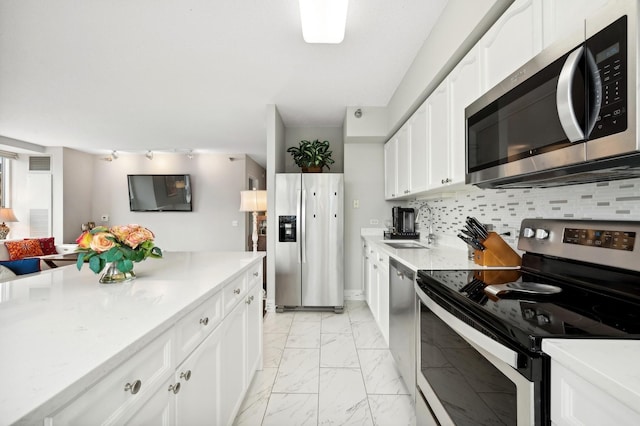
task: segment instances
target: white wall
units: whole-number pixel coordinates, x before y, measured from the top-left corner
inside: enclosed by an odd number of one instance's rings
[[[93,197],[93,184],[96,177],[93,171],[93,163],[95,156],[68,148],[62,148],[61,152],[53,156],[57,159],[61,156],[62,170],[58,170],[60,162],[56,160],[54,170],[54,186],[59,187],[57,181],[62,177],[62,192],[53,191],[53,194],[64,194],[62,198],[62,212],[57,211],[57,207],[60,200],[53,200],[57,213],[54,217],[54,224],[60,222],[58,215],[62,214],[62,243],[74,243],[81,232],[81,224],[97,219],[92,213],[92,208],[89,202]]]
[[[92,218],[96,223],[109,225],[135,223],[146,226],[154,232],[157,245],[164,250],[173,251],[222,251],[226,250],[245,251],[245,226],[246,214],[239,211],[240,199],[240,191],[247,187],[244,155],[197,154],[190,160],[184,155],[156,153],[152,161],[141,155],[121,155],[119,159],[110,162],[102,160],[100,156],[93,156]],[[193,212],[131,212],[129,208],[127,174],[191,174],[193,207]],[[109,220],[106,224],[99,220],[102,215],[109,215]],[[232,221],[237,221],[237,226],[232,225]]]
[[[384,160],[383,151],[379,143],[348,143],[344,145],[345,168],[344,174],[345,182],[345,233],[344,237],[345,247],[345,298],[358,298],[362,295],[361,276],[361,257],[360,234],[361,228],[384,227],[384,221],[391,218],[391,203],[384,201],[384,172]],[[353,208],[353,200],[358,200],[359,208]],[[371,224],[371,220],[378,221],[378,224]]]
[[[275,105],[267,105],[266,112],[267,146],[267,203],[268,207],[267,218],[267,253],[272,253],[267,255],[267,294],[266,307],[268,311],[275,311],[275,248],[277,221],[275,214],[275,173],[281,173],[285,171],[285,153],[287,156],[285,144],[285,127],[282,119]]]
[[[343,141],[343,131],[342,127],[287,127],[285,130],[285,166],[284,172],[289,173],[300,172],[300,168],[294,162],[290,153],[286,152],[289,147],[299,145],[300,141],[305,140],[313,141],[317,139],[321,141],[328,140],[330,144],[330,149],[332,152],[332,158],[335,162],[328,171],[325,167],[324,172],[338,173],[342,173],[344,168]]]

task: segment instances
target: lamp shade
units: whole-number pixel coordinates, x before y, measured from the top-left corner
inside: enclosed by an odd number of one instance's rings
[[[263,190],[248,190],[246,191],[241,191],[241,198],[240,211],[251,212],[266,211],[267,207],[267,191]]]
[[[0,221],[5,222],[18,222],[18,220],[15,215],[12,208],[0,208]]]

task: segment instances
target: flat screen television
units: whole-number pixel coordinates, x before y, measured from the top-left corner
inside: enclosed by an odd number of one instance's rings
[[[190,175],[186,174],[180,175],[127,175],[130,206],[130,211],[155,212],[182,211],[192,211],[192,199]]]

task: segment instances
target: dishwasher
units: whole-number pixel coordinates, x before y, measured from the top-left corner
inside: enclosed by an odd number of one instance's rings
[[[410,394],[415,397],[416,381],[416,328],[415,324],[416,316],[416,294],[414,286],[415,272],[401,263],[390,257],[389,264],[389,281],[390,285],[389,300],[389,348]]]

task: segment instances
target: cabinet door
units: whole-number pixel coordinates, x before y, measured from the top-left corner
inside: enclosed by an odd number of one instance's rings
[[[544,48],[576,31],[584,31],[585,19],[613,0],[543,0],[543,36]]]
[[[369,306],[374,318],[378,321],[379,319],[379,299],[378,276],[378,266],[375,260],[377,253],[371,253],[369,276],[371,292],[370,302]]]
[[[138,426],[171,426],[175,424],[175,416],[174,412],[175,402],[172,393],[168,392],[169,385],[174,381],[168,380],[159,388],[149,401],[126,422],[125,425]]]
[[[409,120],[410,150],[409,158],[410,170],[410,183],[409,188],[411,193],[417,193],[428,189],[428,172],[427,122],[426,104],[423,104],[412,116]]]
[[[478,44],[480,51],[483,74],[485,81],[483,86],[487,89],[491,89],[542,50],[542,2],[538,0],[516,0],[481,39]]]
[[[256,285],[247,296],[247,351],[247,382],[249,383],[256,369],[262,369],[262,310],[262,285]]]
[[[398,196],[404,196],[410,193],[409,181],[410,171],[410,132],[410,127],[406,124],[398,131],[397,146],[397,166],[396,171]]]
[[[369,247],[365,244],[363,248],[362,262],[363,282],[363,289],[365,293],[365,299],[368,305],[371,306],[371,281],[369,277],[370,265],[371,260],[369,254]]]
[[[450,106],[449,173],[450,183],[464,183],[466,170],[466,131],[465,108],[479,97],[482,92],[482,79],[477,48],[473,48],[447,77]]]
[[[175,399],[176,409],[176,425],[202,425],[221,424],[221,417],[220,402],[222,393],[227,387],[227,382],[221,373],[222,365],[222,351],[223,345],[222,332],[223,324],[211,333],[176,370],[173,385],[180,384],[179,390],[170,392]],[[225,383],[224,389],[220,386]],[[233,384],[233,380],[228,383]]]
[[[397,189],[397,180],[396,176],[397,172],[397,137],[392,137],[384,146],[385,176],[385,199],[389,200],[395,198],[398,192]]]
[[[222,367],[221,371],[222,381],[224,388],[221,393],[220,420],[219,424],[224,425],[229,424],[237,412],[242,402],[242,397],[247,385],[246,367],[247,357],[247,349],[246,345],[247,337],[246,333],[247,327],[247,308],[245,303],[240,302],[225,319],[222,329]]]
[[[437,188],[442,186],[449,182],[449,120],[449,106],[447,85],[445,79],[429,97],[426,102],[428,120],[427,122],[429,154],[429,184],[430,188]]]
[[[378,324],[388,347],[389,341],[389,280],[388,257],[383,258],[379,258],[377,274],[379,301],[379,317]]]

